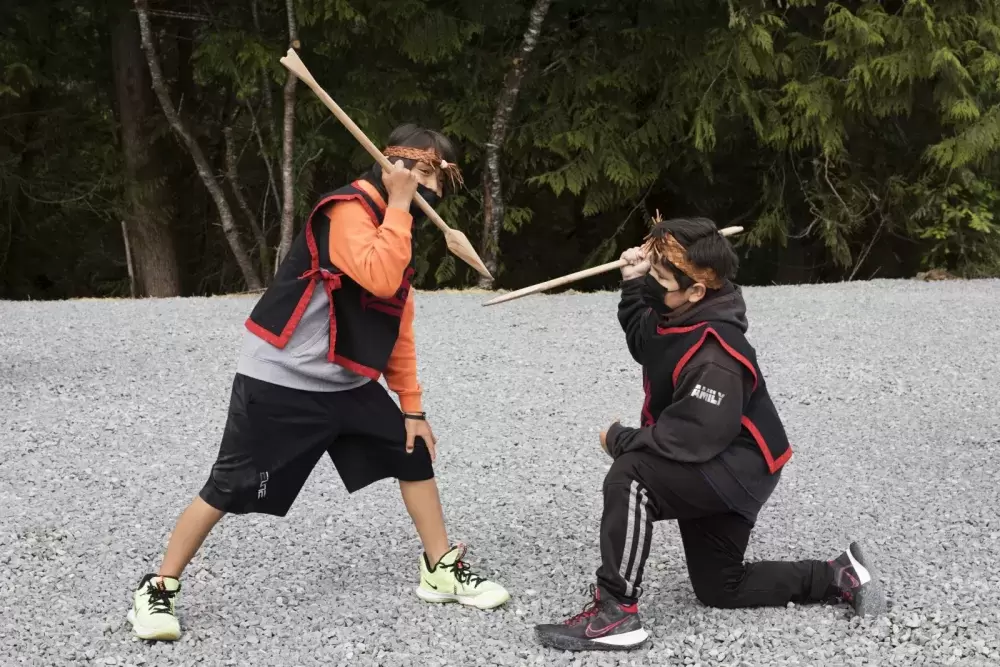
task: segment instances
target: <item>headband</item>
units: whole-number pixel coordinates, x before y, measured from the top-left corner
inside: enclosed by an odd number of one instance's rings
[[[458,166],[443,159],[437,151],[430,149],[420,149],[402,146],[389,146],[382,153],[387,157],[394,157],[412,160],[426,164],[439,172],[447,175],[454,191],[458,186],[465,184]]]
[[[660,237],[655,237],[651,234],[647,236],[643,247],[647,254],[665,259],[686,275],[695,281],[703,284],[710,289],[719,289],[724,285],[724,281],[710,268],[701,268],[694,265],[688,258],[686,248],[669,232]],[[662,221],[657,211],[657,217],[653,220],[654,224]]]

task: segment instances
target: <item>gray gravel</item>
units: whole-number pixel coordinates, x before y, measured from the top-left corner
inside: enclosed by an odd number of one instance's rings
[[[654,642],[635,653],[579,656],[544,650],[533,643],[532,626],[578,612],[597,566],[601,480],[609,464],[596,439],[615,416],[635,425],[641,401],[639,370],[629,358],[615,316],[616,294],[535,296],[485,309],[483,294],[419,294],[417,337],[426,404],[440,443],[438,475],[452,537],[469,542],[474,566],[504,581],[515,597],[495,612],[424,605],[413,596],[419,546],[395,486],[385,481],[350,499],[328,460],[322,461],[288,518],[230,517],[220,524],[188,571],[179,609],[185,633],[181,642],[150,644],[133,639],[125,619],[132,586],[158,562],[173,522],[203,483],[217,449],[248,298],[0,304],[0,665],[733,665],[995,665],[1000,659],[1000,409],[1000,281],[934,283],[879,281],[829,286],[747,288],[752,337],[797,453],[755,531],[750,558],[830,558],[859,537],[882,573],[893,607],[881,621],[855,619],[844,606],[725,611],[703,608],[691,593],[675,526],[656,525],[642,612]]]

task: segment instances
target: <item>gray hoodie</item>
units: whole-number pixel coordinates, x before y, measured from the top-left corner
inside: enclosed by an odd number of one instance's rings
[[[238,373],[264,381],[296,389],[311,391],[340,391],[354,389],[372,380],[327,360],[330,329],[328,297],[324,289],[316,289],[303,316],[284,349],[280,349],[261,339],[248,330],[244,330],[242,347],[237,366]]]

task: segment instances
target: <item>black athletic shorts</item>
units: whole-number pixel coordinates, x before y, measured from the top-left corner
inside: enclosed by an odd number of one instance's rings
[[[381,479],[392,478],[407,481],[423,481],[434,477],[429,451],[422,438],[416,438],[412,454],[405,451],[406,436],[403,415],[384,388],[375,381],[351,390],[334,392],[315,392],[292,389],[237,374],[233,383],[228,416],[218,456],[207,482],[199,494],[203,500],[220,511],[237,514],[256,513],[285,516],[324,451],[329,454],[350,494]]]

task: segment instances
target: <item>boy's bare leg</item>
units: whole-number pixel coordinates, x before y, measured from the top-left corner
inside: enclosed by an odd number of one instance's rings
[[[450,549],[438,490],[434,479],[419,481],[404,481],[400,480],[399,484],[404,503],[418,533],[429,561],[433,566]]]
[[[167,550],[158,574],[179,579],[182,572],[200,548],[207,536],[225,513],[209,505],[200,497],[196,497],[178,519],[168,544]]]
[[[418,482],[399,482],[399,489],[403,496],[403,501],[424,546],[424,552],[433,566],[452,548],[448,543],[448,532],[444,526],[444,512],[441,508],[441,498],[438,494],[437,482],[431,478]]]

